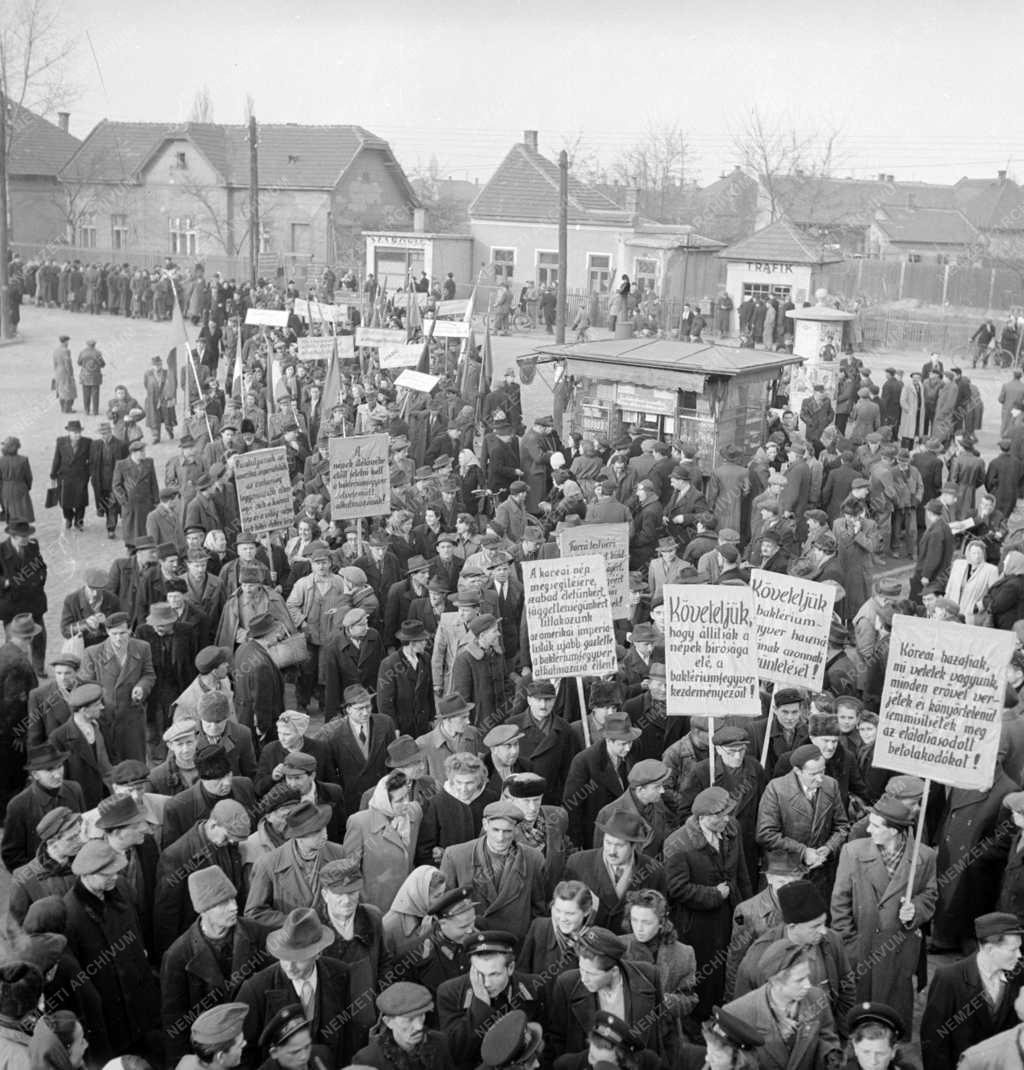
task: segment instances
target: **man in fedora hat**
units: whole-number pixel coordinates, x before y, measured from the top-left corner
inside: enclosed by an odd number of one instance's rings
[[[373,713],[373,695],[361,685],[353,684],[345,688],[342,696],[343,716],[332,722],[330,731],[325,740],[329,754],[329,765],[335,772],[331,779],[344,787],[346,813],[354,813],[359,809],[360,799],[364,791],[374,786],[386,772],[387,749],[398,733],[391,717],[380,713]]]
[[[120,506],[124,521],[123,533],[125,539],[131,539],[146,533],[146,521],[150,512],[157,506],[159,499],[159,488],[153,461],[145,456],[145,443],[139,439],[130,443],[128,457],[115,463],[112,484],[112,493]]]
[[[445,1033],[426,1028],[426,1020],[434,1011],[434,997],[426,986],[408,981],[399,981],[386,987],[377,997],[377,1007],[381,1021],[371,1032],[368,1045],[360,1049],[353,1058],[353,1065],[381,1070],[426,1070],[452,1066],[452,1058]]]
[[[670,835],[664,845],[665,868],[673,917],[679,931],[693,947],[697,958],[699,1009],[696,1013],[703,1017],[721,1000],[725,982],[725,958],[720,952],[730,944],[733,909],[752,894],[752,886],[748,875],[738,826],[732,816],[734,802],[726,789],[717,785],[702,790],[693,801],[690,815],[685,824]]]
[[[136,630],[136,639],[149,644],[156,681],[147,699],[147,746],[153,761],[162,761],[166,753],[162,736],[171,719],[171,713],[174,702],[191,681],[194,675],[193,656],[194,639],[187,627],[179,622],[173,609],[167,602],[155,602],[150,606],[146,621]]]
[[[593,890],[598,900],[595,923],[620,931],[624,917],[626,898],[629,892],[641,888],[651,888],[665,893],[666,885],[662,863],[641,849],[651,836],[651,828],[638,814],[624,809],[609,811],[597,826],[601,836],[600,847],[572,853],[566,861],[565,880],[580,880]]]
[[[66,530],[74,526],[80,532],[84,527],[84,517],[88,502],[88,493],[91,470],[92,439],[84,437],[81,421],[73,418],[65,426],[66,435],[58,437],[50,470],[50,480],[58,489],[58,499],[64,518]]]
[[[419,803],[422,808],[439,790],[440,784],[429,772],[426,752],[420,744],[410,736],[400,735],[387,746],[386,770],[401,771],[406,777],[409,788],[409,800]],[[360,801],[360,811],[366,808],[375,788],[368,788],[363,794]]]
[[[563,798],[569,816],[570,838],[586,850],[594,844],[593,830],[599,811],[628,791],[628,771],[636,762],[630,751],[643,732],[633,726],[625,713],[613,713],[606,718],[602,738],[573,757],[566,777]]]
[[[533,918],[543,913],[545,904],[544,856],[536,848],[517,842],[516,832],[525,815],[513,800],[490,802],[483,810],[483,832],[476,840],[445,847],[440,866],[450,887],[472,884],[480,898],[482,911],[480,920],[510,933],[519,941],[524,938]]]
[[[483,754],[484,748],[479,730],[469,723],[474,705],[466,702],[459,693],[448,693],[436,700],[434,725],[432,729],[416,739],[416,745],[422,749],[430,775],[438,783],[443,783],[446,777],[446,762],[453,755],[458,753]]]
[[[334,1066],[347,1066],[353,1053],[353,1028],[350,1012],[351,992],[348,970],[344,964],[323,954],[334,938],[333,930],[323,925],[314,910],[304,907],[290,910],[279,922],[279,927],[267,937],[266,946],[268,953],[278,960],[244,982],[237,994],[237,999],[249,1007],[244,1029],[246,1038],[255,1053],[257,1041],[269,1021],[283,1007],[297,1002],[302,1008],[314,1042],[324,1044],[330,1051]],[[255,1055],[249,1065],[256,1066]]]
[[[51,896],[62,897],[75,881],[71,868],[72,861],[84,843],[82,815],[63,806],[59,806],[45,813],[34,829],[39,845],[32,859],[13,871],[9,896],[9,912],[15,923],[22,924],[31,905],[42,898]]]
[[[249,728],[255,738],[263,742],[272,739],[277,715],[285,708],[283,676],[267,649],[273,645],[279,633],[278,621],[268,612],[249,619],[245,640],[235,650],[235,707],[239,723]]]
[[[546,779],[545,802],[552,805],[560,805],[563,799],[560,785],[564,785],[571,763],[580,748],[570,726],[561,716],[554,713],[556,690],[551,680],[533,679],[526,685],[526,710],[509,718],[507,724],[518,728],[523,733],[519,745],[521,755],[531,771]]]
[[[239,915],[239,894],[235,884],[219,865],[209,862],[187,871],[187,880],[177,878],[187,895],[192,922],[181,927],[161,960],[162,1019],[168,1060],[185,1053],[187,1030],[203,1008],[230,1000],[235,996],[243,978],[271,964],[273,959],[263,950],[265,934],[255,922]]]
[[[9,873],[31,861],[35,856],[40,843],[36,829],[42,818],[52,810],[62,807],[77,813],[84,811],[84,801],[81,786],[65,778],[65,763],[68,753],[48,741],[30,749],[24,767],[29,779],[28,785],[10,800],[4,822],[0,856]]]
[[[403,622],[395,634],[395,640],[402,646],[381,662],[377,684],[378,711],[393,720],[399,732],[417,736],[427,731],[434,716],[434,701],[430,660],[427,650],[431,643],[431,637],[421,620],[408,620]]]
[[[245,914],[267,927],[283,924],[288,912],[300,908],[312,908],[323,916],[325,911],[321,896],[321,869],[328,863],[344,856],[342,845],[327,841],[327,827],[332,817],[331,805],[302,801],[289,813],[285,823],[285,843],[260,858],[252,868]]]

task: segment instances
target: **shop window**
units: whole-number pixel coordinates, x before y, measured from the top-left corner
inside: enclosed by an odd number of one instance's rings
[[[500,283],[503,280],[513,280],[515,268],[515,248],[491,248],[491,262],[496,282]]]
[[[590,293],[604,294],[609,292],[611,285],[611,255],[591,254],[588,257],[588,289]]]
[[[766,299],[773,297],[780,301],[790,300],[792,290],[792,286],[766,283],[743,283],[743,298],[750,297],[755,299],[761,297]]]
[[[557,287],[559,276],[559,261],[557,251],[538,251],[536,255],[536,282],[539,287]]]
[[[658,261],[653,258],[636,258],[634,262],[634,275],[637,288],[645,293],[656,291],[657,287],[657,275]]]

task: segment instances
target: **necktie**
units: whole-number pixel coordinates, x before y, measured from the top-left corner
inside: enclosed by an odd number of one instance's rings
[[[307,1021],[313,1022],[314,1017],[313,994],[313,987],[311,982],[307,981],[301,985],[301,1001],[306,1017]]]
[[[359,728],[358,734],[359,740],[361,746],[365,751],[367,740],[365,727],[361,725]]]

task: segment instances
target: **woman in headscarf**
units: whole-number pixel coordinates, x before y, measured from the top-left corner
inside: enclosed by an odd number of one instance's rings
[[[210,575],[218,576],[222,568],[233,556],[228,547],[225,531],[219,529],[215,529],[207,533],[203,543],[203,547],[209,555],[207,562],[207,571]]]
[[[991,585],[986,597],[986,608],[992,615],[992,625],[997,628],[1011,631],[1017,621],[1024,619],[1024,553],[1017,551],[1009,551],[1003,561],[1001,577]]]
[[[407,952],[416,951],[432,931],[433,919],[429,913],[429,904],[442,894],[446,887],[445,877],[437,867],[430,865],[422,865],[415,868],[402,883],[383,919],[383,930],[385,961],[390,964],[400,959]]]
[[[985,596],[999,577],[998,567],[986,561],[986,545],[981,539],[972,539],[966,545],[963,558],[952,561],[949,579],[946,586],[945,596],[958,604],[966,624],[971,625],[979,623],[978,616],[982,613]]]
[[[343,846],[346,857],[360,859],[364,882],[363,899],[383,911],[388,910],[411,870],[422,812],[421,805],[409,799],[411,784],[404,772],[396,769],[378,781],[369,800],[367,809],[353,814],[348,818]]]

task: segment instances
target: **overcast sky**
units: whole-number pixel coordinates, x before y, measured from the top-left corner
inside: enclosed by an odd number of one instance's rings
[[[80,40],[73,77],[83,90],[72,106],[72,131],[82,138],[99,119],[178,121],[187,119],[196,89],[208,85],[217,122],[242,122],[248,93],[262,122],[356,123],[389,140],[402,165],[413,171],[435,155],[444,174],[486,180],[524,129],[538,129],[541,150],[551,156],[579,134],[606,166],[648,126],[678,122],[688,134],[698,178],[709,183],[737,160],[732,139],[752,105],[802,131],[842,129],[839,173],[867,177],[883,171],[905,179],[948,183],[963,175],[986,176],[1004,167],[1024,181],[1024,133],[1018,118],[1024,5],[1018,0],[868,0],[780,6],[748,1],[652,0],[630,5],[617,0],[448,0],[296,5],[282,0],[212,3],[207,0],[92,0],[62,6],[68,31]]]

